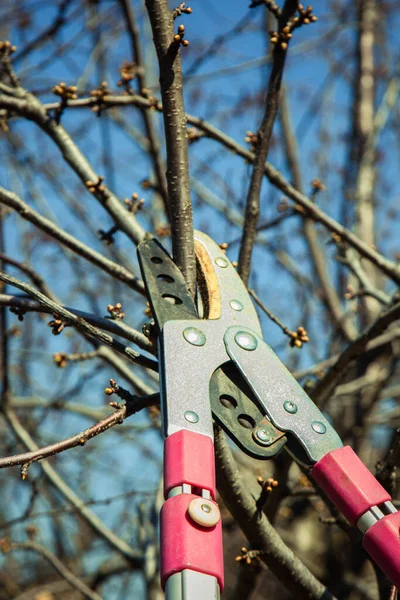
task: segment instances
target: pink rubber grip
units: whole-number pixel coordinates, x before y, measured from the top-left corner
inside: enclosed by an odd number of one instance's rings
[[[160,530],[161,540],[161,558],[160,565],[162,586],[164,590],[166,580],[173,574],[189,569],[209,575],[217,578],[221,592],[224,585],[222,540],[222,529],[221,520],[214,526],[210,528],[200,526],[191,519],[188,513],[188,507],[191,501],[200,497],[192,494],[180,494],[166,500],[161,511],[161,526]]]
[[[390,495],[379,483],[350,447],[346,446],[332,451],[319,460],[312,469],[312,476],[345,517],[352,525],[356,525],[359,518],[373,506],[381,504],[391,499]]]
[[[400,588],[400,541],[399,537],[400,525],[400,512],[398,512],[384,517],[366,531],[363,540],[363,546],[368,553],[397,588]]]
[[[167,498],[169,492],[172,488],[180,486],[184,483],[188,484],[195,488],[209,490],[215,500],[216,483],[215,482],[215,466],[214,447],[211,438],[207,436],[186,430],[181,430],[166,437],[164,449],[164,497]]]

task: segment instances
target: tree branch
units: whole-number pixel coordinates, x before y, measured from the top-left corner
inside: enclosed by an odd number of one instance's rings
[[[350,320],[345,317],[339,297],[331,283],[327,270],[327,265],[324,250],[320,243],[315,225],[312,219],[306,216],[303,220],[303,231],[310,250],[310,255],[315,273],[322,289],[322,300],[335,324],[342,333],[347,341],[354,339],[357,335],[357,331]],[[299,156],[296,135],[293,129],[290,117],[286,91],[284,88],[281,95],[280,112],[280,117],[283,135],[283,140],[289,167],[292,174],[293,183],[295,187],[299,192],[303,192],[303,185],[299,160]]]
[[[109,415],[90,427],[75,435],[49,445],[29,452],[8,457],[0,458],[0,469],[21,465],[24,467],[23,474],[26,476],[27,469],[31,464],[73,448],[79,446],[84,446],[88,441],[118,424],[120,424],[127,418],[145,408],[159,404],[159,394],[157,393],[143,398],[135,396],[127,400],[126,404],[119,408]]]
[[[135,565],[140,568],[142,565],[142,554],[136,549],[132,547],[108,528],[101,519],[86,506],[84,502],[65,482],[52,467],[46,459],[40,462],[41,468],[49,480],[65,498],[69,502],[74,506],[78,513],[88,524],[95,532],[108,542],[108,544],[121,553]],[[22,425],[14,412],[8,408],[3,412],[5,419],[17,437],[29,451],[35,451],[39,448],[27,431]]]
[[[36,123],[56,144],[65,160],[82,181],[86,188],[90,188],[92,193],[113,218],[120,229],[136,244],[142,240],[145,232],[132,213],[128,212],[120,201],[103,182],[98,186],[99,176],[93,169],[86,158],[60,123],[49,117],[43,104],[34,96],[22,88],[15,89],[16,98],[5,94],[0,96],[0,106],[18,114]],[[90,187],[89,183],[95,184]]]
[[[26,542],[11,542],[10,547],[6,550],[24,550],[33,551],[39,554],[48,561],[59,574],[64,579],[75,589],[79,591],[84,597],[90,600],[102,600],[101,596],[92,590],[81,580],[72,573],[57,557],[57,556],[44,546],[33,541],[28,541]],[[6,544],[3,544],[3,548],[5,548]]]
[[[37,227],[83,258],[100,268],[113,277],[125,283],[143,295],[145,294],[144,285],[142,281],[133,275],[130,271],[108,259],[101,254],[80,241],[76,238],[59,227],[50,220],[42,216],[19,198],[15,193],[0,187],[0,203],[13,209],[23,218]]]
[[[193,225],[192,206],[190,198],[188,147],[186,128],[186,118],[183,101],[181,60],[179,47],[180,43],[174,40],[174,21],[167,0],[145,0],[153,33],[153,37],[159,63],[160,80],[167,154],[167,177],[169,201],[169,210],[174,260],[184,275],[190,290],[194,293],[196,281],[196,270],[193,235]]]
[[[312,398],[317,405],[323,408],[330,395],[337,384],[343,377],[352,361],[359,357],[366,347],[367,343],[373,338],[378,336],[381,333],[392,323],[400,318],[400,303],[398,303],[383,312],[379,317],[354,340],[339,356],[334,364],[329,371],[316,385],[312,393]]]
[[[264,177],[265,163],[269,151],[273,127],[279,107],[282,76],[287,52],[283,44],[277,43],[274,47],[272,55],[272,67],[269,79],[266,98],[265,111],[261,124],[257,133],[257,140],[252,173],[246,201],[245,220],[238,262],[238,272],[247,287],[250,273],[251,257],[256,235],[256,229],[260,208],[260,201],[261,185]],[[298,4],[297,0],[286,0],[281,14],[286,16],[279,19],[279,34],[287,24],[289,18],[296,12]]]
[[[141,113],[142,114],[149,145],[149,151],[153,161],[154,169],[157,181],[157,189],[163,201],[166,214],[168,215],[168,196],[165,172],[165,167],[161,155],[161,150],[154,124],[153,113],[142,108]],[[139,92],[147,89],[146,74],[139,33],[134,13],[133,4],[131,0],[119,0],[120,5],[125,18],[126,26],[130,40],[133,60],[137,68],[137,78],[139,85]]]
[[[67,324],[71,324],[89,336],[112,348],[120,353],[124,355],[132,361],[144,367],[157,372],[158,367],[156,362],[141,355],[132,349],[124,345],[109,335],[90,324],[81,317],[77,316],[57,303],[51,300],[28,284],[17,279],[0,272],[0,280],[20,289],[39,302],[39,304],[46,308],[54,314],[62,318]]]
[[[239,471],[222,431],[218,429],[215,435],[216,462],[218,489],[225,504],[233,517],[238,523],[254,549],[260,551],[259,557],[297,600],[335,600],[330,593],[312,574],[307,568],[284,543],[265,515],[259,513],[254,498],[241,482]]]
[[[92,314],[72,308],[63,306],[63,308],[78,317],[83,319],[98,328],[106,330],[134,343],[144,350],[155,355],[155,347],[145,335],[122,322],[106,318],[102,318]],[[0,294],[0,306],[10,307],[25,312],[38,312],[50,314],[54,312],[50,307],[45,307],[37,301],[32,299],[27,296],[23,296]]]

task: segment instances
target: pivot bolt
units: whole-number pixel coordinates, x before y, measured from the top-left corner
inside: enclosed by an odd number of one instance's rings
[[[204,333],[198,329],[194,327],[189,327],[183,330],[183,335],[186,341],[195,346],[201,346],[205,345],[206,341],[206,337]]]
[[[256,442],[257,442],[261,445],[267,445],[271,442],[271,438],[269,433],[265,428],[261,427],[256,430],[254,435],[255,435]]]
[[[244,331],[239,331],[235,336],[235,341],[239,347],[243,349],[248,351],[252,351],[256,349],[258,344],[257,339],[251,334]]]
[[[206,501],[202,498],[196,498],[189,503],[188,510],[189,515],[194,522],[204,527],[213,527],[219,522],[220,518],[220,512],[218,506],[214,503],[210,501]]]
[[[298,409],[296,404],[294,402],[290,401],[285,401],[283,405],[284,408],[286,412],[293,414],[295,414],[296,413]]]

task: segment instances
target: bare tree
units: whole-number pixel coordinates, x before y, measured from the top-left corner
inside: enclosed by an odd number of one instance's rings
[[[398,338],[400,317],[398,223],[400,215],[397,167],[399,150],[398,5],[392,1],[323,2],[315,8],[292,1],[253,0],[249,8],[239,2],[170,6],[166,0],[101,0],[42,2],[22,0],[0,6],[0,132],[2,148],[0,199],[0,418],[3,500],[1,511],[1,600],[68,598],[163,598],[159,582],[158,517],[161,504],[162,438],[160,427],[157,347],[134,247],[149,234],[162,240],[195,295],[196,269],[193,226],[211,235],[235,264],[258,309],[265,338],[337,430],[398,502],[397,468],[400,459]],[[223,518],[226,578],[225,599],[297,598],[367,600],[396,598],[396,591],[365,555],[358,535],[288,454],[282,453],[269,462],[256,462],[228,444],[222,430],[214,429],[219,500]]]

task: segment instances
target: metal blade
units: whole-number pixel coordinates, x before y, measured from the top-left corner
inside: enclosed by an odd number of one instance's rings
[[[236,445],[252,458],[267,460],[275,456],[281,451],[287,440],[285,434],[274,426],[259,409],[254,394],[248,385],[243,379],[233,363],[226,363],[213,373],[210,383],[210,391],[211,407],[214,418]]]
[[[199,318],[194,301],[186,285],[183,275],[161,244],[155,239],[149,239],[140,243],[137,250],[139,263],[151,308],[157,326],[160,331],[166,322],[172,320],[191,320]]]

